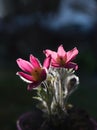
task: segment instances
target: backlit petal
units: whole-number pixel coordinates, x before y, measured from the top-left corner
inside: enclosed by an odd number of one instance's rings
[[[29,75],[22,72],[17,72],[16,74],[20,76],[21,79],[28,83],[32,83],[33,81],[32,76]]]
[[[18,61],[16,61],[18,65],[23,71],[31,73],[29,72],[31,72],[33,68],[30,62],[27,61],[20,58],[18,59],[16,60]]]
[[[44,50],[43,52],[46,56],[47,57],[50,55],[52,55],[53,51],[52,51],[48,49]]]
[[[63,45],[61,45],[58,47],[58,51],[57,52],[59,56],[65,56],[66,52],[63,47]]]
[[[74,58],[75,60],[76,55],[77,57],[78,51],[76,47],[71,50],[67,52],[67,62],[72,61]]]
[[[30,55],[30,61],[34,68],[37,68],[41,66],[41,65],[38,59],[32,55]]]
[[[54,67],[61,67],[60,64],[59,64],[56,62],[52,62],[51,66],[52,65]]]
[[[50,55],[44,60],[43,67],[46,67],[48,69],[50,65],[51,61],[51,55]]]
[[[70,62],[66,64],[65,67],[68,68],[72,68],[76,70],[78,69],[78,65],[76,63]]]
[[[56,59],[57,57],[57,53],[54,51],[48,50],[48,49],[44,51],[43,51],[47,58],[50,54],[52,58]]]

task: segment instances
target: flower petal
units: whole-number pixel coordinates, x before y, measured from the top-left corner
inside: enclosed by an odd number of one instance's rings
[[[43,67],[46,67],[48,69],[50,65],[51,61],[51,55],[50,55],[44,60]]]
[[[76,63],[70,62],[66,64],[65,67],[68,68],[72,68],[76,70],[78,69],[78,65]]]
[[[34,82],[32,83],[27,86],[27,90],[32,90],[32,89],[37,87],[39,84],[38,82]]]
[[[53,62],[50,64],[54,67],[61,67],[59,63],[55,62]]]
[[[78,51],[76,47],[71,50],[67,52],[67,62],[72,61],[74,58],[75,60],[75,58],[78,53]]]
[[[17,72],[16,74],[20,76],[21,79],[28,83],[32,83],[33,81],[32,76],[29,75],[22,72]]]
[[[43,51],[47,58],[50,54],[52,58],[56,59],[57,57],[57,53],[54,51],[48,50],[48,49],[44,51]]]
[[[16,60],[16,61],[18,65],[23,71],[31,73],[29,72],[31,72],[33,68],[30,62],[27,61],[20,58]]]
[[[43,52],[46,56],[47,57],[50,55],[52,55],[53,51],[52,51],[48,49],[44,50]]]
[[[41,80],[42,78],[41,82],[45,80],[47,75],[46,70],[47,69],[42,69],[41,76]]]
[[[58,48],[58,52],[57,50],[58,55],[63,57],[64,56],[66,55],[66,51],[64,50],[63,45],[60,45]]]
[[[30,61],[34,68],[40,67],[41,65],[38,59],[32,55],[30,55]]]

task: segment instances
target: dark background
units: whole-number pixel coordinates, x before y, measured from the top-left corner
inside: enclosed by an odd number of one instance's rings
[[[34,105],[34,101],[32,100],[32,96],[33,92],[28,92],[26,89],[27,84],[26,84],[20,80],[16,73],[19,69],[16,63],[16,59],[20,57],[24,59],[28,60],[31,53],[41,60],[43,63],[44,56],[42,51],[46,49],[56,50],[60,44],[63,44],[64,48],[66,51],[70,50],[76,46],[79,51],[79,53],[75,61],[78,63],[79,67],[78,71],[76,73],[80,79],[80,83],[79,87],[76,92],[71,95],[69,102],[75,105],[85,109],[92,116],[97,120],[97,100],[96,102],[97,96],[97,0],[85,0],[87,1],[79,0],[64,0],[63,4],[61,4],[62,0],[28,0],[30,1],[24,0],[0,0],[0,129],[5,130],[16,130],[16,122],[19,116],[23,113],[32,110]],[[56,21],[63,19],[59,23]],[[66,11],[68,15],[65,15]],[[60,16],[62,12],[62,18]],[[83,13],[84,17],[81,17]],[[71,9],[71,13],[68,13],[70,11]]]

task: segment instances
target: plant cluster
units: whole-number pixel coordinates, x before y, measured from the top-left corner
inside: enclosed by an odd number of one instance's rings
[[[41,65],[40,61],[34,56],[31,53],[29,61],[24,60],[20,58],[17,59],[17,63],[19,67],[22,71],[17,72],[17,75],[24,81],[28,83],[27,89],[30,90],[34,90],[37,92],[35,96],[32,98],[37,99],[40,101],[38,107],[44,112],[46,116],[50,118],[53,117],[53,119],[57,117],[59,119],[65,116],[64,115],[68,114],[66,109],[67,101],[67,100],[70,95],[77,87],[79,83],[79,77],[74,74],[77,69],[78,69],[78,65],[76,63],[72,62],[76,57],[78,53],[78,51],[76,47],[71,50],[67,52],[64,50],[63,45],[60,45],[58,48],[57,52],[47,49],[43,51],[46,57],[43,63],[43,65]]]

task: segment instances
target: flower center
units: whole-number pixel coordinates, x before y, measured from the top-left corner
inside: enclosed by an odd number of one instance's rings
[[[64,66],[66,62],[66,55],[64,58],[60,56],[58,56],[56,60],[59,65],[60,63],[60,66]]]
[[[44,68],[36,68],[32,71],[31,75],[32,75],[34,80],[37,81],[42,81],[46,78],[42,76],[45,74],[43,73],[45,73],[43,69]]]

